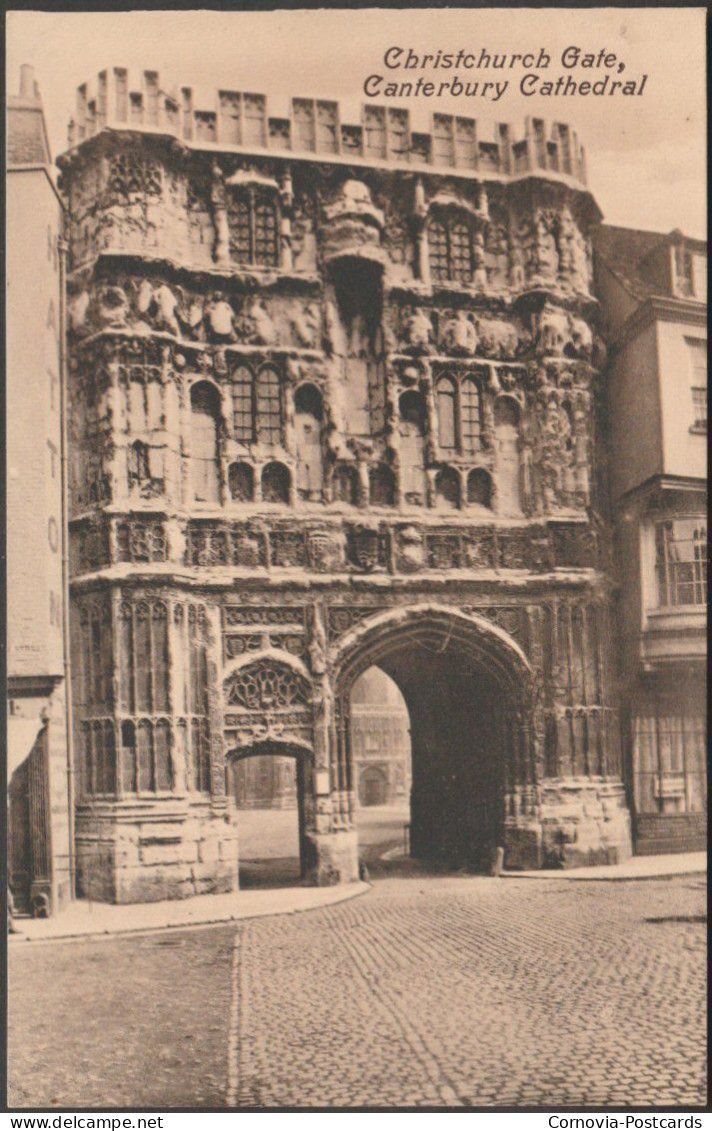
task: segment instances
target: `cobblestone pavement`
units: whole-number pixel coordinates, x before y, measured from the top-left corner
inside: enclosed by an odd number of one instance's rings
[[[25,1106],[42,1102],[49,1075],[54,1103],[101,1103],[125,1102],[169,1107],[184,1103],[271,1107],[430,1106],[696,1105],[705,1103],[705,884],[701,877],[613,884],[416,876],[382,879],[361,899],[310,913],[243,922],[240,926],[160,936],[177,944],[160,949],[156,938],[17,948],[12,953],[10,1076],[22,1085]]]

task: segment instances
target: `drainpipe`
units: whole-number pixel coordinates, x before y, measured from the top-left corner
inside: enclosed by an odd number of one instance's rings
[[[58,239],[59,273],[59,335],[59,403],[61,430],[61,511],[62,533],[62,606],[63,667],[65,684],[66,752],[69,850],[68,859],[70,886],[70,896],[73,900],[76,896],[74,772],[72,688],[69,637],[69,578],[68,477],[68,445],[66,399],[67,363],[66,336],[66,262],[68,244],[63,233]]]

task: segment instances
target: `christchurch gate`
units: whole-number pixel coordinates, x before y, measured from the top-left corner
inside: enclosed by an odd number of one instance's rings
[[[334,102],[294,98],[288,117],[272,117],[262,96],[221,90],[212,108],[194,107],[191,88],[165,95],[153,71],[134,84],[116,67],[81,89],[60,180],[69,215],[70,270],[68,279],[73,683],[77,785],[78,892],[117,901],[175,897],[236,887],[239,839],[228,785],[235,761],[260,753],[296,759],[303,875],[320,884],[351,880],[359,874],[349,693],[359,675],[375,664],[395,680],[409,708],[412,736],[412,853],[482,869],[501,846],[508,867],[568,866],[618,860],[630,851],[629,822],[620,770],[614,677],[590,236],[600,214],[585,185],[584,157],[573,130],[532,118],[517,138],[503,124],[486,131],[471,119],[435,114],[429,134],[412,131],[406,110],[367,105],[358,124],[342,123]]]

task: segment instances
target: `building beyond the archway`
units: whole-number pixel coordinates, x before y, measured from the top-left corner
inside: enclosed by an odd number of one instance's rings
[[[94,94],[83,85],[60,180],[69,215],[70,425],[72,628],[77,767],[76,857],[79,893],[119,901],[157,899],[236,886],[238,849],[226,782],[226,756],[288,747],[301,769],[304,866],[312,883],[333,883],[359,875],[350,688],[375,663],[397,683],[410,713],[413,750],[413,852],[487,868],[500,845],[510,868],[612,862],[630,852],[629,820],[620,773],[605,529],[599,470],[598,380],[593,350],[590,237],[600,215],[586,185],[582,151],[572,130],[531,119],[517,138],[500,125],[490,134],[472,120],[435,113],[431,134],[411,132],[407,111],[368,104],[358,125],[342,123],[335,102],[295,98],[290,117],[271,117],[263,96],[221,90],[212,110],[194,106],[190,87],[169,97],[152,71],[133,89],[125,69],[102,71]]]

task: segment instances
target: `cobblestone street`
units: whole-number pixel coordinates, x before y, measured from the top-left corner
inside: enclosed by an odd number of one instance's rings
[[[698,876],[648,882],[600,883],[419,876],[380,879],[365,897],[327,909],[208,929],[112,940],[12,947],[11,955],[10,1034],[11,1103],[20,1105],[237,1106],[468,1105],[688,1105],[705,1103],[705,975],[704,880]]]

